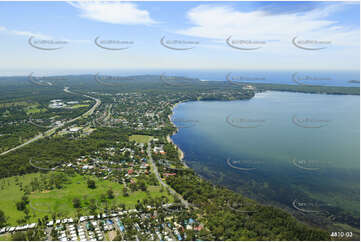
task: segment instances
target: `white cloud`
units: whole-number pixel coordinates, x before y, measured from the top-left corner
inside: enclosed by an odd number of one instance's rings
[[[43,39],[52,39],[52,37],[42,34],[30,32],[31,31],[23,31],[11,30],[10,33],[15,35],[28,37],[32,37],[32,36],[36,38]]]
[[[187,12],[187,17],[193,26],[176,31],[177,33],[190,36],[207,38],[215,40],[224,40],[231,35],[243,39],[266,40],[275,40],[288,41],[295,36],[319,40],[329,40],[340,46],[359,46],[359,29],[351,30],[334,21],[325,18],[337,10],[342,6],[330,5],[326,7],[315,9],[311,11],[300,13],[274,14],[269,14],[264,11],[256,10],[247,12],[243,12],[227,6],[200,5]]]
[[[0,31],[3,31],[3,33],[11,35],[21,36],[26,37],[28,38],[33,37],[37,39],[48,40],[60,40],[75,43],[90,43],[93,41],[89,40],[77,40],[65,38],[55,38],[55,37],[39,33],[28,31],[10,30],[5,27],[1,26],[0,27]]]
[[[30,32],[32,31],[27,31],[11,30],[3,26],[0,26],[0,31],[1,31],[5,34],[20,36],[30,37],[34,36],[33,37],[41,39],[52,39],[52,37],[50,36],[38,33]]]
[[[82,17],[91,19],[107,23],[118,24],[132,24],[130,25],[139,24],[143,24],[147,25],[157,23],[150,16],[149,11],[139,9],[136,5],[132,3],[116,2],[78,2],[76,3],[70,2],[70,4],[80,10],[81,12],[80,16]]]
[[[36,38],[43,39],[54,39],[50,36],[38,33],[30,32],[32,31],[27,31],[11,30],[3,26],[0,26],[0,31],[1,31],[5,34],[20,36],[28,37],[32,37],[32,36]]]

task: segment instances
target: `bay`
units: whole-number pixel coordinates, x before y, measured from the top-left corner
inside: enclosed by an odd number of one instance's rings
[[[302,209],[306,211],[326,211],[328,217],[346,213],[359,218],[360,193],[360,96],[313,94],[268,91],[263,93],[257,93],[255,97],[249,100],[229,101],[202,101],[182,103],[176,106],[172,118],[180,130],[171,138],[185,154],[184,160],[199,174],[215,183],[221,184],[266,204],[274,204],[292,210]]]

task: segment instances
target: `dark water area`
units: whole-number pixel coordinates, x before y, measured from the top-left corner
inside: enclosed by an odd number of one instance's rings
[[[228,102],[214,101],[189,102],[177,105],[172,118],[179,127],[179,132],[172,136],[173,141],[185,152],[185,160],[197,173],[215,183],[221,184],[265,204],[273,204],[295,213],[301,212],[305,216],[313,219],[326,219],[331,223],[343,223],[359,228],[360,198],[360,100],[359,96],[348,96],[278,92],[258,93],[252,100],[232,101]],[[184,126],[177,120],[194,122],[194,125]]]

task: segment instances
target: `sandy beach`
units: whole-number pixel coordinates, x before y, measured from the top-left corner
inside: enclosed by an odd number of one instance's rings
[[[184,156],[184,154],[182,150],[175,144],[174,143],[172,139],[171,139],[169,135],[168,134],[167,139],[168,142],[173,144],[177,147],[179,155],[179,159],[182,160],[183,160]]]
[[[184,153],[173,141],[170,136],[169,134],[167,137],[167,141],[170,143],[174,144],[177,147],[179,158],[182,162],[184,158]],[[169,120],[175,127],[176,125],[172,122],[171,117],[172,116],[174,112],[174,108],[179,104],[182,103],[180,102],[177,103],[172,106],[172,114],[170,115],[168,115]],[[173,135],[178,132],[178,127],[177,130],[171,135]],[[188,167],[186,163],[184,162],[183,162],[186,167]]]

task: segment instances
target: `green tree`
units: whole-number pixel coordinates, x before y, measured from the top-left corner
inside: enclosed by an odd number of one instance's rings
[[[94,213],[97,207],[96,204],[96,200],[95,199],[91,199],[89,203],[89,206],[88,207],[92,213]]]
[[[1,210],[0,211],[0,227],[2,227],[6,225],[7,221],[7,219],[4,212]]]
[[[107,195],[109,199],[113,199],[114,197],[114,193],[112,189],[111,188],[107,191]]]
[[[101,194],[100,197],[100,201],[104,203],[106,200],[106,195],[105,194]]]
[[[87,182],[88,188],[93,189],[95,189],[96,188],[96,184],[94,180],[89,179]]]
[[[128,190],[125,186],[123,189],[123,196],[125,197],[129,196],[128,191]]]
[[[22,199],[20,202],[19,200],[16,204],[17,210],[21,211],[25,209],[26,205],[26,204]]]
[[[76,199],[75,197],[72,201],[74,209],[75,208],[80,208],[81,207],[81,203],[80,199],[76,197]]]
[[[138,186],[142,191],[146,191],[147,189],[146,185],[144,181],[140,181],[138,184]]]
[[[30,203],[29,202],[29,200],[28,196],[24,195],[22,197],[22,201],[26,204]]]
[[[14,241],[24,241],[28,240],[26,238],[26,233],[24,232],[18,232],[14,233],[11,237],[11,239]]]
[[[30,212],[28,208],[26,206],[24,210],[25,215],[25,219],[27,222],[30,218]]]

